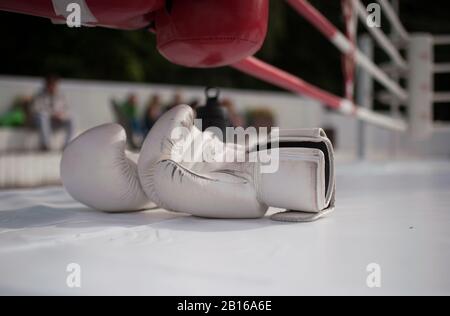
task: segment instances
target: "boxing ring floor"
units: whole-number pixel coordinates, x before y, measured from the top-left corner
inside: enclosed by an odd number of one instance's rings
[[[450,294],[450,162],[438,161],[423,162],[361,163],[338,164],[337,169],[337,211],[329,217],[316,222],[295,224],[275,222],[265,218],[257,220],[211,220],[158,210],[136,213],[110,215],[92,211],[71,199],[60,187],[0,192],[0,294],[138,294],[161,295],[247,295],[358,294],[366,295],[399,294]],[[365,282],[369,273],[365,269],[371,262],[380,266],[381,288],[369,288]],[[77,263],[80,268],[81,288],[69,288],[65,282],[69,274],[66,270],[69,263]]]

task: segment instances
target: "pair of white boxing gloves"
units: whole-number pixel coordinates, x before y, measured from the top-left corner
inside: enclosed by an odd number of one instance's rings
[[[313,221],[333,211],[334,207],[335,185],[333,147],[322,129],[305,129],[280,131],[264,139],[259,138],[254,144],[240,145],[222,142],[215,133],[208,131],[203,132],[194,125],[195,113],[189,106],[180,105],[167,112],[157,121],[148,135],[139,154],[134,154],[126,151],[126,134],[122,127],[116,124],[106,124],[87,131],[71,142],[64,151],[61,163],[61,178],[67,191],[76,200],[92,208],[108,212],[121,212],[147,210],[156,206],[173,211],[211,218],[259,218],[265,215],[269,207],[281,208],[288,210],[272,215],[272,219],[284,221]]]

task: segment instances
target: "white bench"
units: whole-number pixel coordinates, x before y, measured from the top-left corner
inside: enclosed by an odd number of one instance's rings
[[[38,132],[37,130],[29,128],[0,128],[0,154],[2,153],[14,151],[29,151],[38,150],[40,147],[40,142]],[[55,131],[52,137],[51,144],[52,149],[59,149],[63,147],[64,141],[64,131]]]
[[[61,158],[61,152],[31,152],[16,152],[0,154],[0,188],[2,189],[35,187],[49,185],[57,185],[61,184],[59,167]]]
[[[38,131],[30,128],[0,128],[0,188],[35,187],[45,185],[53,185],[60,184],[60,178],[59,165],[61,157],[61,149],[64,143],[64,131],[55,131],[52,137],[51,146],[56,151],[46,152],[39,152],[40,143]]]

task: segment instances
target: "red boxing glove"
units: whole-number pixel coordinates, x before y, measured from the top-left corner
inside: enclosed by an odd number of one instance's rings
[[[269,8],[269,0],[166,0],[166,8],[159,10],[155,14],[157,41],[157,46],[160,53],[173,63],[190,67],[217,67],[232,64],[257,52],[263,44],[267,31]]]
[[[75,3],[79,5],[81,9],[81,20],[83,25],[100,26],[123,29],[138,29],[148,27],[153,19],[152,12],[162,8],[165,0],[67,0],[0,0],[0,10],[8,11],[49,18],[58,23],[64,23],[70,12],[67,11],[67,6],[71,3]]]

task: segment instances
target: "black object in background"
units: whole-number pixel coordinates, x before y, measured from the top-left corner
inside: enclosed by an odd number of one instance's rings
[[[231,127],[229,116],[227,109],[220,104],[219,98],[220,94],[220,89],[216,88],[207,87],[205,90],[206,98],[206,105],[202,106],[197,109],[197,118],[202,120],[202,130],[204,131],[210,127],[216,127],[222,131],[222,135],[226,135],[226,127]]]

